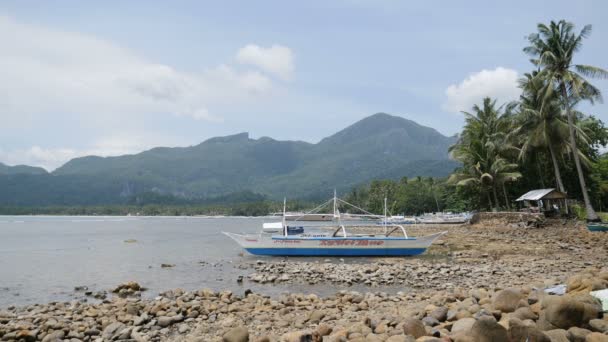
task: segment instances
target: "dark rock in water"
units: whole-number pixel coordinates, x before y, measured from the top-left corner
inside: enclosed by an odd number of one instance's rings
[[[161,268],[170,268],[175,267],[175,264],[170,264],[162,263],[161,266]]]
[[[249,333],[247,328],[242,326],[240,327],[234,328],[229,331],[225,334],[224,334],[222,338],[224,342],[248,342],[249,340]]]
[[[124,289],[134,291],[144,291],[145,289],[136,282],[134,281],[129,281],[129,282],[118,285],[117,287],[112,290],[112,292],[117,293],[121,290]]]
[[[237,277],[237,283],[242,283],[243,281],[243,276],[241,275]]]
[[[88,290],[88,287],[86,286],[76,286],[74,289],[74,291],[84,291]]]

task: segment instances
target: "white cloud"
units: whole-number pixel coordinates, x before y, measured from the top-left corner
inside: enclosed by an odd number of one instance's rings
[[[253,45],[247,46],[237,52],[250,51],[250,46],[254,46],[262,52],[261,59],[243,59],[246,66],[226,64],[203,68],[198,72],[185,72],[168,65],[151,61],[126,48],[94,36],[24,23],[0,14],[0,134],[0,161],[10,164],[26,163],[52,169],[73,157],[91,154],[114,155],[139,151],[144,148],[165,144],[172,145],[181,141],[178,134],[173,133],[174,138],[162,141],[156,140],[165,127],[156,126],[157,132],[146,123],[152,119],[159,123],[170,115],[212,122],[224,121],[221,113],[237,111],[272,100],[274,95],[283,91],[284,85],[275,83],[265,72],[275,72],[287,76],[293,72],[293,55],[288,47],[274,46],[267,49]],[[128,137],[119,141],[116,147],[103,142],[103,137],[116,135]],[[139,132],[151,137],[148,144],[143,144],[131,137]],[[57,132],[62,136],[71,136],[63,140],[77,143],[57,142]],[[65,148],[47,148],[52,145],[69,146]],[[24,129],[31,135],[24,136]]]
[[[112,114],[163,112],[200,119],[218,119],[210,114],[215,108],[228,106],[235,101],[251,101],[272,91],[274,85],[268,77],[256,70],[239,71],[228,65],[210,68],[196,74],[181,72],[168,65],[151,62],[126,49],[104,40],[78,33],[61,31],[21,23],[5,16],[0,16],[0,45],[2,52],[0,67],[0,106],[3,116],[8,115],[33,117],[41,113],[60,112],[81,115]],[[283,75],[293,71],[292,55],[289,48],[272,46],[269,50],[251,45],[238,51],[251,51],[250,47],[254,46],[262,52],[260,59],[244,60],[264,70],[275,70]],[[288,62],[284,63],[286,50]],[[276,69],[271,66],[278,62]]]
[[[48,149],[37,146],[33,146],[26,149],[17,149],[9,151],[0,150],[0,161],[9,165],[27,165],[40,166],[50,171],[64,163],[65,161],[78,156],[77,152],[71,149],[64,148]]]
[[[273,45],[267,49],[254,44],[249,44],[237,51],[236,59],[239,63],[257,66],[267,72],[275,75],[284,80],[290,80],[294,71],[294,54],[290,48],[280,45]]]
[[[520,92],[517,82],[518,78],[518,72],[509,68],[498,67],[493,70],[487,70],[485,69],[470,75],[459,84],[450,85],[446,90],[447,101],[443,104],[442,108],[447,111],[452,112],[469,111],[473,105],[479,104],[484,97],[490,97],[498,99],[498,103],[503,103],[518,99]]]
[[[104,157],[138,153],[144,150],[161,145],[168,145],[150,137],[134,136],[114,136],[110,137],[105,137],[97,140],[91,146],[77,149],[73,148],[46,148],[38,146],[32,146],[28,148],[6,150],[0,149],[0,161],[9,165],[28,165],[39,166],[51,171],[73,158],[92,155]]]

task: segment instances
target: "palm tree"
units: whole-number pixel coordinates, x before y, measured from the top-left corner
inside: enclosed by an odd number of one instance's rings
[[[561,19],[558,23],[553,21],[548,26],[542,23],[537,25],[538,32],[527,37],[531,45],[523,50],[533,57],[532,63],[541,68],[537,76],[547,82],[544,91],[544,99],[550,99],[556,90],[561,91],[561,104],[565,109],[568,120],[570,147],[575,163],[587,213],[587,221],[601,221],[593,208],[588,194],[577,146],[573,114],[571,108],[571,103],[580,99],[588,100],[592,103],[597,100],[601,100],[601,94],[600,90],[588,82],[584,77],[608,78],[608,71],[598,67],[572,63],[574,53],[581,49],[583,39],[588,37],[591,32],[591,25],[586,25],[578,35],[574,31],[574,25]]]
[[[522,175],[515,171],[517,164],[509,163],[506,154],[514,148],[509,142],[509,131],[511,127],[511,117],[508,110],[503,112],[502,107],[496,108],[496,101],[489,98],[484,98],[482,107],[475,105],[473,109],[474,114],[464,112],[466,123],[458,142],[449,149],[453,158],[463,163],[463,169],[450,177],[449,182],[462,186],[477,185],[483,191],[487,191],[489,206],[497,209],[500,205],[497,193],[497,187],[501,184],[505,197],[505,205],[509,207],[508,198],[504,184],[518,178]],[[492,192],[494,199],[494,207],[489,193]]]
[[[520,98],[520,112],[519,119],[520,123],[517,134],[522,138],[519,159],[523,160],[532,152],[536,152],[544,150],[549,152],[554,170],[555,178],[559,191],[566,192],[563,183],[557,157],[557,151],[561,151],[565,148],[564,143],[567,139],[568,133],[568,126],[567,119],[561,115],[561,109],[557,93],[553,93],[552,97],[545,100],[543,90],[545,87],[546,81],[537,77],[538,71],[531,74],[526,74],[520,81],[520,86],[523,92]]]

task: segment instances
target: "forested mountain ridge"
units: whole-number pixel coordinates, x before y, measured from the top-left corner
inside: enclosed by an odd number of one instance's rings
[[[188,199],[206,199],[233,193],[252,191],[273,198],[317,198],[327,195],[335,188],[343,191],[376,178],[399,178],[403,176],[446,176],[458,165],[448,159],[447,148],[456,141],[454,137],[446,137],[433,129],[403,118],[378,112],[314,144],[298,141],[280,141],[266,137],[251,139],[247,133],[209,139],[195,146],[170,148],[160,147],[136,154],[113,157],[90,156],[73,159],[42,179],[27,175],[0,177],[0,186],[12,190],[13,197],[0,194],[0,203],[13,205],[80,204],[77,198],[91,196],[81,203],[119,203],[135,196],[150,192]],[[33,189],[28,185],[36,183],[37,187]],[[71,192],[62,197],[61,191]]]

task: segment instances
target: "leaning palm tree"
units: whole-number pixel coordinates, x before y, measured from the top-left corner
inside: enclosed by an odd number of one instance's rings
[[[537,72],[530,74],[526,74],[520,81],[520,86],[522,89],[522,94],[520,97],[520,114],[518,118],[519,124],[517,128],[517,134],[521,139],[521,146],[519,155],[519,159],[525,160],[527,156],[540,151],[549,151],[554,171],[557,188],[562,192],[566,192],[562,179],[558,159],[558,154],[565,149],[564,142],[567,141],[569,129],[567,119],[561,115],[561,110],[559,100],[557,93],[553,93],[552,97],[545,100],[543,90],[546,85],[545,80],[537,77]]]
[[[549,99],[557,88],[561,94],[561,103],[566,112],[568,121],[570,146],[575,163],[586,209],[587,221],[600,221],[593,208],[586,187],[583,171],[578,153],[574,123],[575,119],[571,109],[571,102],[580,99],[585,99],[592,102],[601,100],[601,94],[600,90],[588,82],[584,77],[591,77],[608,78],[608,71],[598,67],[573,63],[573,54],[581,49],[583,39],[588,37],[591,32],[591,25],[586,25],[578,35],[574,31],[574,25],[561,19],[558,23],[553,21],[548,26],[544,24],[537,24],[538,33],[532,34],[528,37],[530,45],[523,50],[533,57],[532,62],[541,69],[537,76],[547,81],[544,93],[544,98]]]

